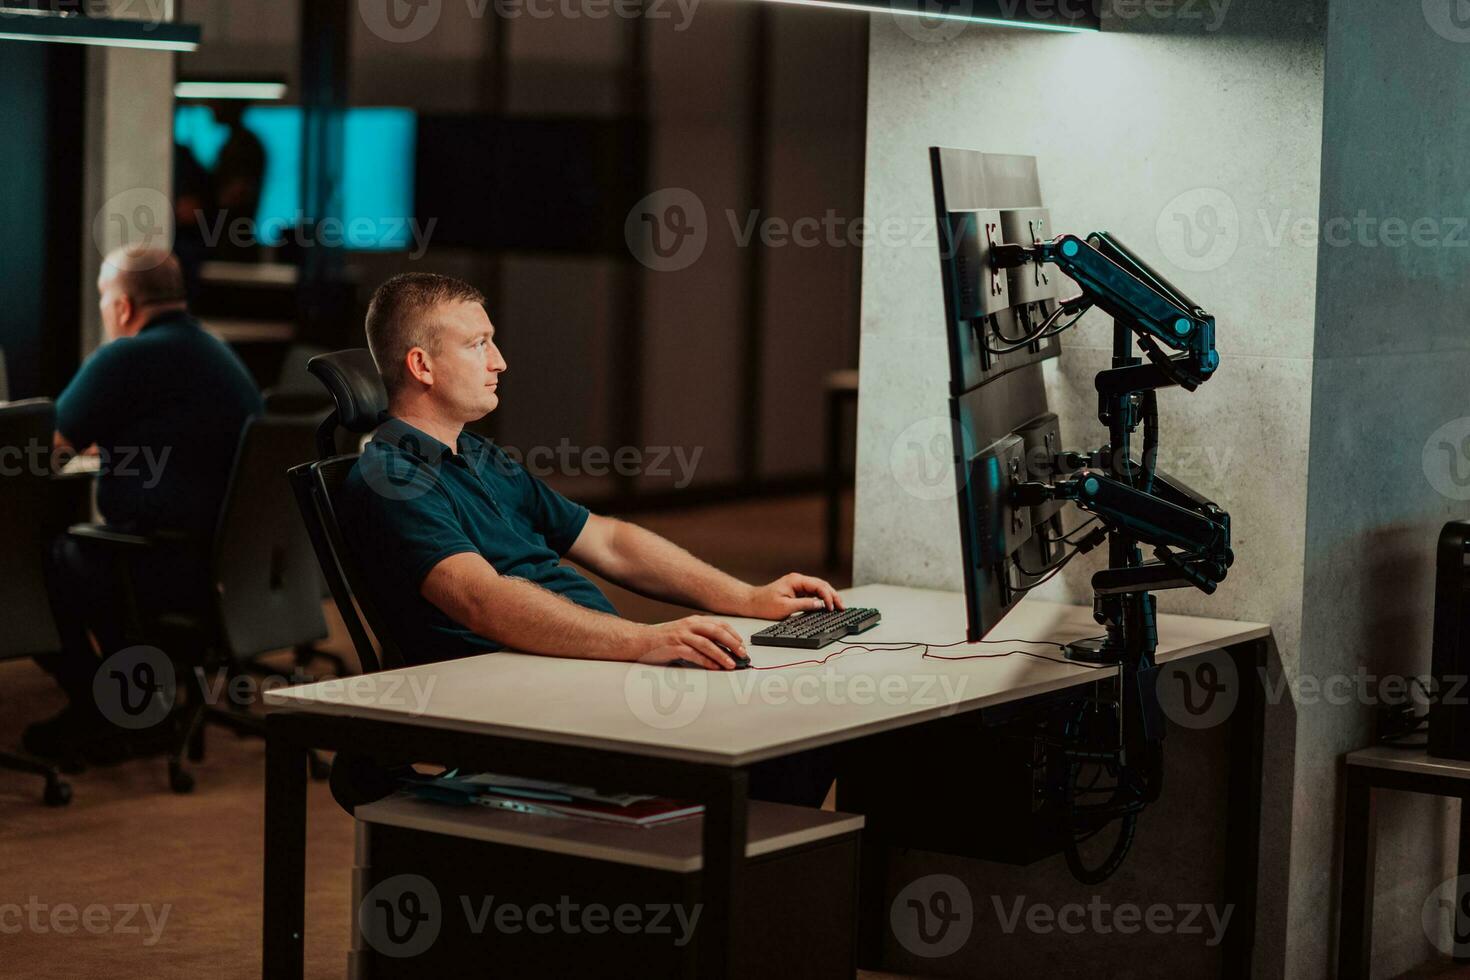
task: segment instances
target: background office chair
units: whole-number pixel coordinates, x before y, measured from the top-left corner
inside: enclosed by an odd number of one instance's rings
[[[218,723],[243,734],[264,735],[263,720],[244,705],[219,706],[208,703],[206,680],[222,671],[231,676],[247,668],[262,654],[283,649],[306,649],[329,633],[321,610],[320,581],[307,532],[296,512],[285,474],[289,468],[312,455],[317,415],[300,416],[264,416],[250,419],[243,430],[210,550],[209,566],[213,600],[207,608],[140,612],[134,628],[140,640],[163,648],[182,674],[176,689],[191,691],[188,704],[176,712],[168,749],[170,786],[177,792],[189,792],[195,783],[183,766],[185,751],[193,762],[203,758],[203,724]],[[90,525],[72,527],[71,534],[130,548],[170,547],[166,536],[128,535]],[[323,779],[328,767],[314,756],[312,774]]]
[[[54,426],[54,405],[47,399],[34,399],[0,406],[0,464],[6,468],[0,479],[0,608],[5,611],[5,628],[0,631],[0,659],[18,658],[56,651],[59,643],[45,587],[45,561],[52,534],[59,533],[53,503],[55,496],[49,477],[51,439]],[[65,805],[71,798],[71,788],[52,766],[25,755],[0,752],[0,768],[40,775],[46,779],[44,799],[48,805]]]
[[[352,554],[337,516],[340,491],[359,454],[336,454],[339,429],[362,436],[376,428],[387,414],[388,397],[368,350],[352,349],[313,357],[307,368],[327,388],[335,409],[319,426],[316,437],[318,461],[294,467],[290,472],[291,482],[323,574],[354,644],[364,672],[403,665],[404,659]]]

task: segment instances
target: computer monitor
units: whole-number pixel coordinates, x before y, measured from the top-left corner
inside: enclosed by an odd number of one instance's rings
[[[1071,506],[1056,502],[1019,508],[1009,505],[1009,488],[1017,482],[1051,479],[1051,459],[1064,448],[1058,419],[1047,403],[1041,363],[1061,353],[1055,336],[1019,344],[1033,325],[1055,310],[1061,289],[1060,273],[1033,264],[1005,271],[990,264],[989,249],[1002,242],[1031,243],[1055,237],[1041,199],[1035,158],[933,146],[931,156],[951,367],[950,402],[958,512],[963,559],[969,641],[983,639],[1061,555],[1064,511]]]
[[[415,170],[418,118],[414,110],[395,107],[351,107],[343,115],[343,181],[340,189],[344,247],[356,251],[394,251],[412,248],[415,213]],[[255,222],[260,245],[277,246],[302,221],[301,176],[302,108],[290,105],[251,105],[240,109],[239,124],[259,141],[264,163]],[[210,105],[188,102],[175,107],[174,143],[189,150],[203,171],[212,173],[232,131]]]

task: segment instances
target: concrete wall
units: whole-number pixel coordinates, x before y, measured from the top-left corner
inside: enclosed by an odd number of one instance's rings
[[[81,348],[84,355],[101,342],[101,325],[95,283],[105,252],[122,245],[151,243],[158,230],[167,228],[170,242],[174,219],[172,207],[173,86],[175,78],[175,56],[169,52],[96,46],[88,50],[83,212],[88,225],[83,231]],[[153,7],[114,1],[115,17],[148,19]]]
[[[1470,296],[1470,156],[1465,147],[1470,124],[1470,29],[1451,20],[1452,4],[1370,1],[1332,4],[1328,27],[1317,314],[1314,349],[1301,670],[1305,677],[1424,675],[1429,668],[1436,535],[1444,521],[1468,516],[1462,439],[1470,432],[1470,331],[1466,331]],[[1292,874],[1291,958],[1294,977],[1326,977],[1333,931],[1342,791],[1336,759],[1372,738],[1373,706],[1299,696],[1298,772]],[[1454,875],[1452,840],[1459,804],[1402,794],[1380,794],[1378,879],[1373,976],[1393,977],[1435,953],[1420,918],[1426,899],[1437,885]],[[1448,921],[1434,939],[1448,941]]]
[[[1315,243],[1280,245],[1281,219],[1316,215],[1320,193],[1325,4],[1309,1],[1238,0],[1221,11],[1201,4],[1150,7],[1157,13],[1109,17],[1102,35],[1052,35],[1000,29],[935,27],[874,18],[870,57],[866,215],[917,228],[933,222],[927,146],[947,145],[1035,156],[1054,231],[1111,230],[1216,315],[1222,364],[1214,379],[1195,393],[1167,390],[1160,395],[1163,447],[1159,463],[1231,512],[1237,532],[1235,572],[1214,597],[1184,590],[1160,595],[1162,610],[1271,622],[1287,678],[1299,670],[1318,257]],[[934,239],[871,245],[864,255],[859,462],[855,551],[855,579],[960,588],[962,571],[953,498],[921,490],[948,465],[944,314]],[[1218,901],[1220,807],[1197,805],[1223,777],[1219,743],[1172,731],[1167,746],[1176,772],[1157,810],[1141,825],[1138,848],[1119,877],[1095,890],[1108,901],[1163,894],[1171,901]],[[1290,832],[1294,717],[1289,699],[1271,710],[1267,763],[1270,786],[1257,964],[1262,976],[1282,975],[1285,961],[1286,839]],[[1065,339],[1065,355],[1046,369],[1049,398],[1071,446],[1102,443],[1091,379],[1108,362],[1111,322],[1095,314]],[[1095,935],[1072,946],[1092,972],[1166,976],[1210,968],[1210,954],[1182,935],[1117,944]],[[1033,901],[1076,901],[1064,870],[1051,863],[1017,879],[992,866],[967,866],[964,874],[976,895],[1014,895],[1028,888]],[[1024,948],[997,963],[989,947],[928,968],[958,976],[981,967],[1029,976],[1041,969]],[[1085,602],[1092,568],[1079,560],[1045,595]],[[931,858],[909,872],[953,866]]]

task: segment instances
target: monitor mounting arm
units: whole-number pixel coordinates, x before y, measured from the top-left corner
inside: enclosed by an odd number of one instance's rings
[[[1116,323],[1133,331],[1150,364],[1135,366],[1112,379],[1117,370],[1100,375],[1098,389],[1135,392],[1176,385],[1192,391],[1211,376],[1220,362],[1214,346],[1214,318],[1106,232],[1095,232],[1084,240],[1070,234],[1030,245],[1002,243],[992,246],[991,261],[998,268],[1014,268],[1028,263],[1053,264],[1082,288],[1082,294],[1063,305],[1079,310],[1095,305],[1113,317]],[[1168,357],[1161,348],[1161,344],[1179,353]]]
[[[995,268],[1014,268],[1030,263],[1054,265],[1081,287],[1080,295],[1062,303],[1063,311],[1079,314],[1094,305],[1114,319],[1112,367],[1097,374],[1098,418],[1109,429],[1110,443],[1088,458],[1076,453],[1058,453],[1054,483],[1016,485],[1011,498],[1014,506],[1049,500],[1069,500],[1100,518],[1109,543],[1109,567],[1093,576],[1094,617],[1108,631],[1103,639],[1074,642],[1066,652],[1075,659],[1120,665],[1142,724],[1130,727],[1128,742],[1156,745],[1163,733],[1155,689],[1157,632],[1154,589],[1193,586],[1212,593],[1231,563],[1229,514],[1155,468],[1158,442],[1157,389],[1175,386],[1191,391],[1211,377],[1220,363],[1214,342],[1215,319],[1111,235],[1100,231],[1083,238],[1068,234],[1028,245],[997,243],[989,254]],[[1131,439],[1140,423],[1145,431],[1141,463],[1132,459]],[[1153,547],[1154,561],[1144,562],[1138,543]]]

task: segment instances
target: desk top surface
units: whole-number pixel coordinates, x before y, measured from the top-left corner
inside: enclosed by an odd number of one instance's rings
[[[1025,599],[980,644],[937,647],[965,639],[963,594],[890,585],[870,585],[842,591],[846,605],[878,607],[883,623],[851,641],[879,645],[923,640],[937,657],[984,656],[988,659],[936,660],[917,648],[870,651],[833,644],[816,651],[746,644],[754,668],[767,668],[828,657],[825,663],[721,672],[547,657],[503,652],[266,692],[267,710],[294,710],[407,723],[469,733],[506,736],[696,762],[740,766],[968,710],[1015,701],[1088,682],[1113,670],[1061,662],[1057,644],[1100,634],[1089,608]],[[1162,662],[1269,636],[1267,625],[1160,614],[1158,661]],[[765,621],[724,617],[744,638],[769,624]]]

